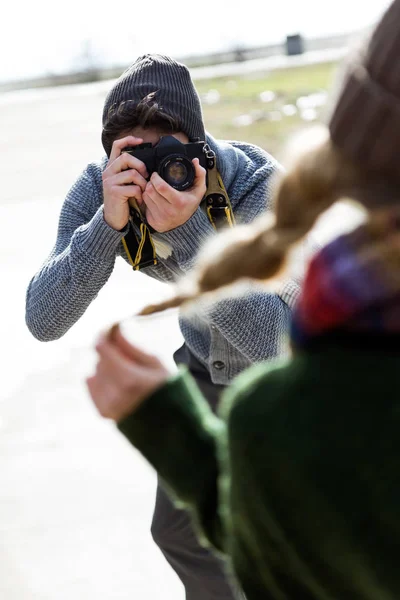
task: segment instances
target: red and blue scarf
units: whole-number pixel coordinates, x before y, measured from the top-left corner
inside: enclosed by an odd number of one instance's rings
[[[350,233],[340,236],[323,248],[312,260],[309,266],[301,294],[294,311],[291,330],[291,336],[294,347],[304,347],[319,337],[333,331],[372,333],[400,333],[400,209],[388,210],[372,214],[368,221]]]

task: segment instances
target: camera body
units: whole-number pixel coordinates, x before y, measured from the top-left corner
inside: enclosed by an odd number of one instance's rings
[[[162,137],[155,147],[150,143],[144,143],[137,146],[124,148],[123,152],[126,152],[142,161],[146,166],[149,176],[155,171],[172,187],[179,191],[184,191],[192,186],[195,178],[195,170],[191,159],[198,158],[201,166],[207,168],[208,162],[206,152],[206,144],[204,141],[192,142],[185,144],[181,142],[173,136],[168,135]]]

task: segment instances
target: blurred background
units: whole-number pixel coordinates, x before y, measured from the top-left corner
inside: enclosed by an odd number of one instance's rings
[[[3,5],[0,41],[0,136],[2,193],[0,199],[0,253],[2,280],[0,334],[3,342],[0,401],[0,599],[6,600],[129,599],[183,599],[182,587],[152,541],[149,532],[156,483],[154,473],[108,422],[98,417],[90,402],[83,382],[95,364],[91,345],[99,331],[113,321],[128,316],[149,301],[168,292],[165,286],[133,271],[119,259],[111,279],[81,319],[62,339],[48,343],[37,342],[28,332],[24,320],[26,287],[54,244],[59,213],[65,195],[87,163],[101,158],[100,128],[103,100],[114,79],[140,54],[153,51],[171,55],[189,66],[202,100],[206,128],[216,137],[256,143],[285,162],[285,146],[293,134],[323,120],[329,84],[349,46],[369,30],[389,2],[384,0],[323,2],[281,0],[277,3],[214,1],[208,4],[169,4],[164,1],[117,3],[72,0],[61,5],[39,0],[34,3],[23,2]],[[319,223],[318,234],[322,241],[356,218],[350,209],[338,206]],[[175,313],[164,319],[165,336],[181,343]]]

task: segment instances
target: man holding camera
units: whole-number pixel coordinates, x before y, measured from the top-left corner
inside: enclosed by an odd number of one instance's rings
[[[187,68],[168,57],[157,55],[144,55],[136,60],[119,78],[106,97],[103,115],[102,141],[107,157],[97,163],[89,164],[71,188],[61,210],[56,244],[45,263],[29,284],[26,302],[26,321],[31,332],[39,340],[47,341],[59,338],[79,319],[111,275],[117,254],[137,269],[162,281],[172,282],[190,269],[199,249],[207,238],[214,235],[220,224],[229,226],[236,222],[249,222],[267,209],[271,195],[271,177],[280,167],[274,159],[258,147],[246,143],[218,141],[205,132],[200,102]],[[299,280],[284,282],[278,295],[256,290],[242,298],[234,298],[213,303],[194,315],[179,319],[186,345],[176,355],[177,362],[185,362],[212,406],[216,406],[220,393],[232,378],[252,363],[275,357],[284,350],[290,310],[299,290]],[[222,563],[198,543],[187,514],[175,507],[159,484],[152,528],[153,537],[185,586],[187,600],[230,600],[238,595],[234,584],[228,580]]]

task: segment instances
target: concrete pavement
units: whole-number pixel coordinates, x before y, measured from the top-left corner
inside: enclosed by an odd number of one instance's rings
[[[81,95],[3,103],[0,115],[1,140],[0,257],[2,277],[0,335],[1,340],[0,435],[0,600],[132,600],[175,599],[183,598],[182,586],[150,538],[149,529],[154,499],[155,475],[138,453],[128,445],[112,424],[100,418],[92,407],[83,382],[93,367],[92,343],[100,330],[113,320],[127,316],[156,295],[165,293],[165,286],[133,271],[120,260],[109,282],[78,324],[59,341],[40,343],[31,336],[24,323],[24,302],[27,283],[51,249],[55,239],[59,211],[65,194],[86,163],[102,154],[99,132],[103,96],[91,93],[89,97]],[[179,343],[175,317],[168,317],[165,325]]]

